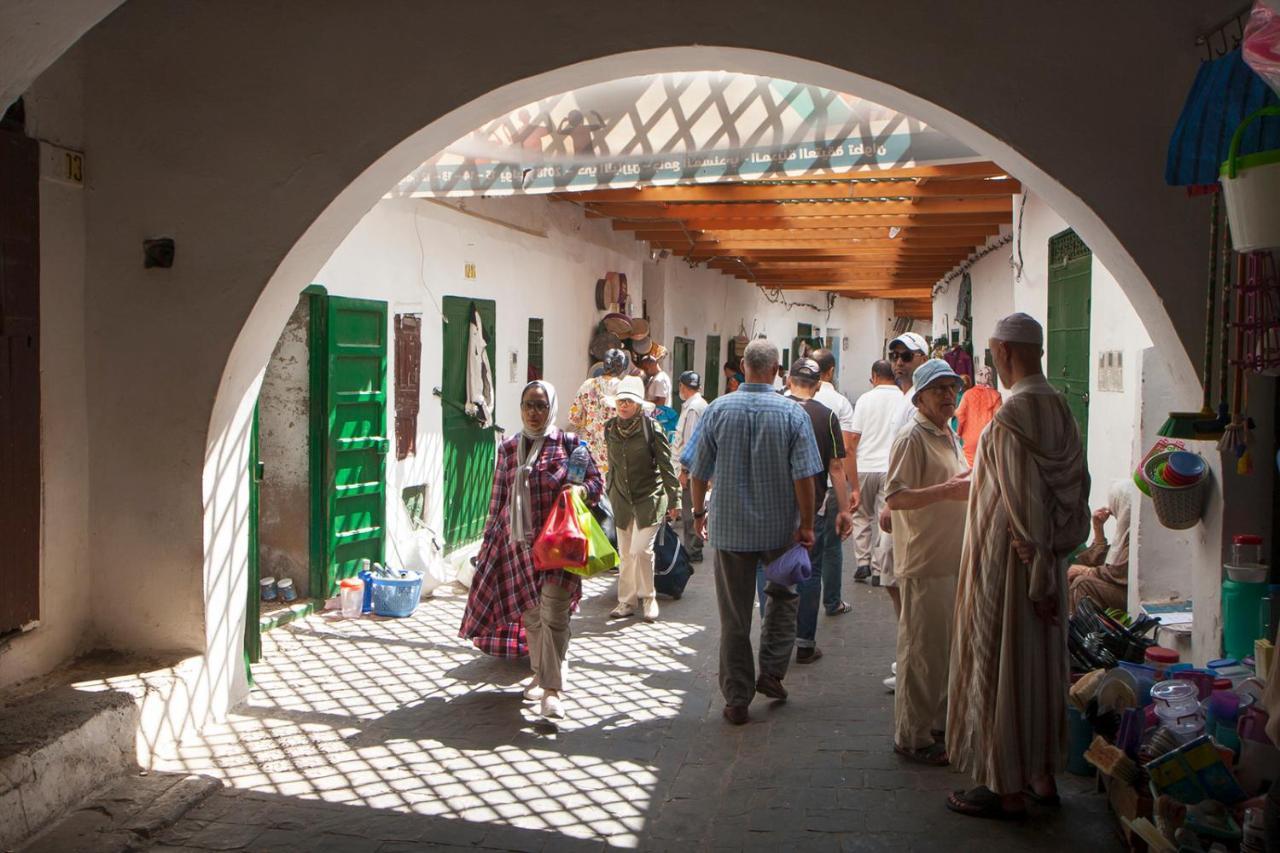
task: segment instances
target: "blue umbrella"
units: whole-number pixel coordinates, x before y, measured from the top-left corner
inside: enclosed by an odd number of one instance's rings
[[[1241,50],[1237,48],[1218,59],[1201,64],[1170,140],[1165,171],[1165,182],[1173,186],[1216,185],[1221,165],[1227,158],[1232,135],[1243,120],[1259,108],[1280,103],[1280,99],[1244,61]],[[1253,122],[1245,132],[1240,151],[1241,155],[1280,147],[1280,118],[1271,117]]]

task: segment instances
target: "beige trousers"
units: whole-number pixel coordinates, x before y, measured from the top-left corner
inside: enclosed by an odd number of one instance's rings
[[[654,578],[654,546],[659,524],[640,528],[634,521],[630,526],[617,528],[620,563],[618,586],[618,604],[639,607],[644,601],[655,597]]]
[[[854,515],[853,530],[857,566],[869,566],[876,570],[876,551],[881,532],[879,528],[878,518],[885,505],[884,484],[888,475],[883,472],[866,472],[859,475],[860,504]]]
[[[538,605],[524,612],[522,621],[526,634],[532,671],[537,684],[547,690],[561,690],[563,667],[571,635],[569,624],[572,599],[571,590],[555,584],[543,583]]]
[[[901,748],[914,749],[926,748],[935,741],[931,732],[945,729],[948,686],[948,672],[957,583],[956,577],[897,577],[902,608],[897,637],[897,681],[895,691],[895,741]]]

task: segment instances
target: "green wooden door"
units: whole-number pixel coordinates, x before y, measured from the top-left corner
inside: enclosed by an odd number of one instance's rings
[[[682,401],[678,392],[679,384],[679,377],[686,371],[694,369],[694,363],[695,343],[693,339],[675,336],[673,346],[673,381],[672,398],[668,403],[678,412],[682,408]]]
[[[443,303],[442,401],[445,551],[449,552],[480,539],[486,519],[493,480],[495,456],[495,428],[481,426],[465,412],[467,357],[472,308],[479,312],[491,367],[496,361],[495,326],[496,303],[492,300],[445,296]]]
[[[1065,395],[1069,406],[1079,425],[1083,440],[1088,434],[1089,379],[1090,357],[1091,251],[1072,230],[1051,237],[1049,251],[1048,317],[1047,344],[1048,380]]]
[[[703,394],[706,400],[710,401],[718,397],[722,369],[720,359],[720,353],[721,339],[719,335],[707,336],[707,348],[705,362],[705,370],[703,378]]]
[[[246,675],[249,684],[253,683],[251,664],[259,662],[261,658],[260,606],[259,505],[260,484],[263,478],[263,469],[259,453],[259,407],[255,405],[252,418],[249,451],[249,486],[246,620],[244,638],[244,648]]]
[[[313,364],[322,369],[322,392],[316,396],[313,375],[313,402],[323,400],[323,407],[317,412],[323,419],[313,436],[320,439],[322,476],[312,478],[313,485],[322,489],[317,501],[322,509],[321,586],[324,598],[336,595],[338,581],[356,575],[364,559],[383,561],[385,552],[386,458],[389,448],[386,411],[388,314],[386,302],[335,297],[325,297],[323,335],[311,337],[313,342],[324,340],[324,360],[313,358]]]

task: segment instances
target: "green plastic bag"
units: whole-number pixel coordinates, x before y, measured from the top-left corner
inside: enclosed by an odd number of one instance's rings
[[[585,567],[568,567],[563,570],[588,578],[608,571],[619,564],[619,556],[590,510],[585,503],[579,490],[574,488],[570,496],[579,522],[587,538],[588,544],[588,558]]]

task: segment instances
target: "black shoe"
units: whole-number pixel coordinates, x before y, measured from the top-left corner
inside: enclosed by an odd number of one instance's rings
[[[688,556],[691,563],[701,563],[704,557],[702,552],[690,552]]]
[[[872,575],[872,571],[870,565],[862,565],[857,567],[853,579],[857,582],[867,582]]]
[[[806,648],[797,648],[796,659],[797,664],[809,664],[815,662],[823,656],[821,650],[815,647],[810,647]]]
[[[876,587],[881,586],[880,577],[879,575],[873,575],[871,579],[871,586]]]
[[[761,674],[758,678],[756,685],[756,692],[773,699],[782,700],[786,700],[788,695],[779,678],[766,674]]]

